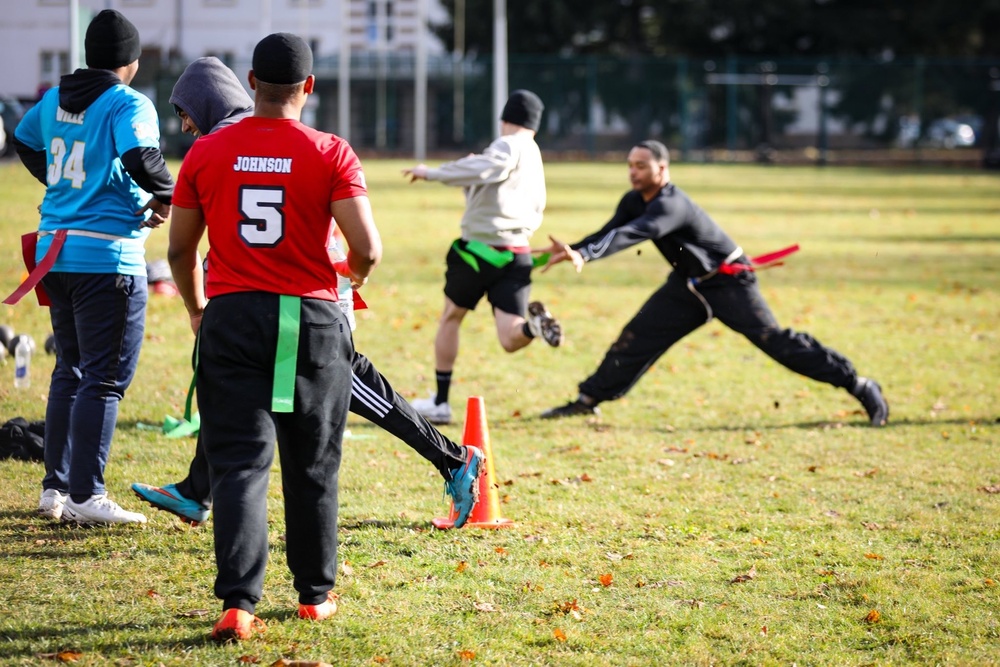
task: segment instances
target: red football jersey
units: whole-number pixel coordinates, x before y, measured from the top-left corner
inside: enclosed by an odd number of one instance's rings
[[[207,297],[242,291],[259,291],[337,301],[337,279],[328,250],[334,225],[329,209],[332,201],[368,195],[360,161],[346,140],[312,129],[295,120],[249,117],[229,127],[199,138],[188,152],[181,167],[172,203],[178,207],[202,210],[206,221],[210,250],[206,289]]]

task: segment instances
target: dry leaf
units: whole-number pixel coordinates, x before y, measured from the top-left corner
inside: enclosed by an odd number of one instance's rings
[[[162,597],[159,593],[152,589],[148,589],[146,593],[146,596],[152,599],[162,599]]]
[[[756,577],[756,569],[754,564],[747,573],[739,575],[733,579],[729,582],[730,584],[741,583],[752,580]]]
[[[765,625],[761,627],[761,634],[765,636],[767,636],[768,632],[768,629],[766,625]]]
[[[67,650],[65,651],[61,651],[57,653],[48,653],[36,654],[36,656],[43,659],[54,660],[61,662],[75,662],[81,659],[83,656],[82,652]]]
[[[572,601],[564,602],[560,603],[557,608],[561,613],[566,614],[570,613],[571,611],[575,611],[579,610],[577,599],[573,599]]]
[[[613,576],[610,572],[599,576],[599,580],[602,585],[606,587],[610,586],[613,581]]]
[[[473,606],[478,611],[487,613],[499,611],[490,603],[486,602],[475,602]]]
[[[203,617],[209,615],[210,611],[207,609],[196,609],[182,612],[181,611],[178,615],[182,617]]]
[[[655,462],[661,466],[670,467],[675,466],[675,462],[671,459],[659,459]]]
[[[383,566],[387,564],[387,561],[381,560],[380,560],[367,566],[369,569]]]
[[[468,566],[468,565],[467,561],[462,560],[464,561],[460,561],[456,567],[456,572],[462,572],[466,570]]]
[[[341,565],[340,569],[342,574],[346,576],[350,576],[354,574],[354,570],[348,561],[344,561]]]
[[[495,548],[495,552],[500,555],[502,556],[506,556],[508,552],[507,551],[504,547],[498,546],[496,547]]]
[[[869,611],[864,620],[868,623],[872,624],[880,622],[881,616],[879,610],[873,609]]]
[[[867,553],[863,555],[865,558],[873,560],[884,560],[884,556],[881,555],[876,553]]]
[[[458,652],[458,656],[461,660],[470,661],[474,660],[476,656],[476,652],[469,650],[462,650]]]
[[[238,658],[238,662],[245,664],[256,664],[260,662],[260,656],[243,655]]]
[[[593,481],[593,477],[592,479],[587,473],[583,473],[579,478],[580,481],[585,482],[589,482]]]
[[[271,664],[271,667],[334,667],[329,663],[320,661],[300,660],[289,660],[282,658]]]
[[[567,638],[566,634],[559,628],[555,628],[553,631],[553,635],[556,640],[560,642],[566,642]]]
[[[992,485],[988,486],[979,487],[978,489],[987,493],[994,494],[1000,493],[1000,485]]]
[[[376,663],[377,664],[383,664],[387,662],[388,662],[388,658],[384,656],[380,656],[376,655],[378,656],[373,656],[372,661]]]

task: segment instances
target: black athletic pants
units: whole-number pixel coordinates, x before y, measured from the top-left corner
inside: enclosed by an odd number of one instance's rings
[[[396,393],[387,380],[364,355],[355,350],[353,360],[352,392],[349,411],[363,417],[408,445],[438,469],[444,480],[451,481],[450,471],[464,464],[465,458],[462,448],[446,437],[413,409],[406,400]],[[196,444],[195,455],[190,464],[188,477],[175,485],[178,491],[187,498],[199,501],[207,506],[211,504],[211,488],[209,471],[200,434]]]
[[[759,290],[754,272],[746,271],[735,275],[718,275],[697,285],[696,289],[711,309],[712,314],[726,326],[743,335],[766,354],[790,370],[818,381],[845,388],[853,387],[858,375],[850,361],[835,351],[824,346],[808,334],[780,328]],[[708,321],[708,308],[687,286],[687,279],[673,271],[663,286],[653,293],[623,330],[618,339],[609,349],[596,372],[579,385],[579,392],[600,401],[617,399],[624,395],[657,359],[679,340]]]
[[[214,533],[217,568],[215,595],[223,601],[223,609],[240,608],[252,613],[261,596],[269,547],[267,504],[269,476],[277,440],[285,508],[287,561],[301,604],[319,604],[335,584],[337,545],[338,475],[351,391],[352,336],[346,319],[336,302],[303,298],[294,391],[294,413],[271,412],[279,307],[279,295],[249,291],[215,297],[208,303],[201,326],[197,389],[201,421],[201,436],[211,476],[214,505]]]

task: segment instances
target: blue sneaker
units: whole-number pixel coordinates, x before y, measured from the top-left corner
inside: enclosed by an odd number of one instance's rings
[[[149,503],[152,507],[169,512],[177,516],[184,522],[196,527],[206,521],[211,511],[200,503],[187,498],[178,492],[175,485],[171,484],[161,487],[138,483],[133,483],[131,487],[135,494],[141,499]]]
[[[484,456],[479,448],[471,446],[463,446],[467,454],[467,459],[465,464],[451,471],[451,480],[445,482],[445,491],[451,498],[456,514],[453,525],[454,528],[461,528],[466,522],[472,510],[479,498],[479,478],[484,471]]]

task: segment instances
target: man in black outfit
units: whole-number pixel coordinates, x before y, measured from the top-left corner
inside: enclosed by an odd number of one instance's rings
[[[670,182],[668,149],[658,141],[646,140],[634,146],[627,157],[632,190],[623,196],[612,219],[604,227],[571,245],[553,239],[547,269],[558,262],[571,261],[579,273],[585,263],[608,256],[649,239],[675,270],[625,327],[595,373],[580,384],[578,399],[542,413],[542,419],[598,414],[597,404],[623,396],[656,360],[676,342],[715,317],[730,328],[746,336],[757,347],[786,368],[813,379],[843,388],[862,403],[873,426],[885,426],[890,412],[878,382],[858,375],[850,361],[805,333],[780,328],[758,288],[753,263],[736,243],[680,189]]]

